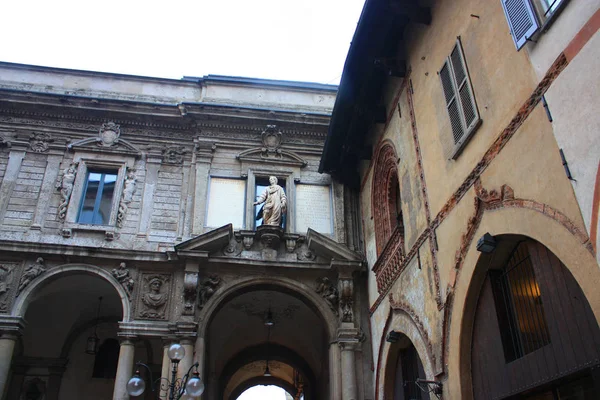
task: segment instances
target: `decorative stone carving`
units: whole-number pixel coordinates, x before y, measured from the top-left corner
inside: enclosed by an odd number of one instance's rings
[[[126,262],[120,262],[119,267],[112,270],[112,276],[122,285],[126,292],[131,302],[131,299],[134,287],[134,281],[130,274],[129,268],[126,268]]]
[[[102,147],[110,147],[116,145],[119,140],[120,134],[120,125],[113,122],[109,122],[102,124],[102,125],[99,131],[98,145]]]
[[[50,147],[50,143],[54,141],[54,140],[50,134],[45,132],[35,132],[30,135],[30,146],[31,150],[38,153],[42,153],[48,151]]]
[[[61,236],[65,238],[71,238],[72,236],[72,229],[68,228],[62,228],[60,232]]]
[[[291,239],[286,239],[286,249],[288,252],[289,253],[293,253],[296,247],[297,242],[297,238],[289,238]]]
[[[287,198],[282,187],[277,184],[278,180],[274,175],[269,177],[270,186],[266,188],[253,204],[256,205],[264,203],[259,212],[256,218],[258,219],[262,218],[263,222],[262,225],[281,226],[282,218],[285,214],[287,209]]]
[[[215,275],[211,275],[201,283],[199,295],[198,300],[198,307],[201,308],[205,305],[210,298],[216,291],[219,285],[221,284],[222,280],[219,276]]]
[[[246,250],[250,250],[254,242],[254,238],[251,236],[244,236],[243,239],[243,245]]]
[[[24,289],[36,278],[46,271],[45,263],[43,257],[38,257],[35,263],[27,267],[21,278],[19,286],[17,295],[21,293],[23,289]]]
[[[73,190],[75,180],[77,171],[77,163],[72,163],[69,167],[65,169],[62,176],[56,183],[56,189],[60,190],[61,198],[61,202],[58,208],[58,218],[61,222],[65,220],[67,210],[70,199],[71,194]]]
[[[262,246],[261,252],[263,259],[268,260],[275,260],[277,256],[277,252],[280,243],[283,236],[283,229],[277,226],[267,225],[262,225],[257,228],[257,235]]]
[[[0,266],[0,312],[7,312],[10,301],[9,293],[11,289],[13,281],[14,275],[15,264],[11,263],[2,263]]]
[[[170,146],[164,149],[162,153],[163,157],[163,163],[167,164],[180,165],[183,163],[185,150],[183,146]]]
[[[194,272],[186,272],[184,278],[183,293],[184,303],[184,307],[182,313],[184,315],[194,315],[194,305],[196,298],[197,294],[198,282],[198,274]]]
[[[342,277],[339,281],[340,295],[340,301],[341,318],[342,322],[353,322],[353,279],[342,279]]]
[[[317,255],[305,245],[301,246],[296,253],[298,261],[312,261],[316,260]]]
[[[3,136],[0,135],[0,148],[5,147],[11,147],[11,143]]]
[[[231,239],[228,245],[226,245],[223,249],[223,255],[227,256],[231,256],[233,257],[237,256],[242,252],[242,248],[236,239]]]
[[[316,292],[322,296],[336,315],[338,315],[338,310],[339,294],[337,289],[330,280],[330,279],[326,277],[322,277],[317,280]]]
[[[262,133],[261,135],[263,146],[262,152],[268,157],[268,153],[276,153],[281,154],[280,148],[282,141],[282,133],[277,130],[277,125],[267,125],[266,129]]]
[[[142,307],[140,313],[140,317],[151,319],[166,319],[166,314],[165,310],[169,297],[169,291],[165,284],[169,282],[170,278],[166,275],[160,275],[155,274],[144,277],[144,287],[145,291],[141,298]]]
[[[122,197],[119,205],[117,217],[117,225],[120,229],[123,225],[128,208],[128,204],[131,203],[136,187],[136,182],[135,171],[131,170],[128,173],[124,183],[124,187]]]

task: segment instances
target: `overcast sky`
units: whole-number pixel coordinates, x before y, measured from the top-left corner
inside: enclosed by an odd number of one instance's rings
[[[176,1],[108,0],[90,2],[78,0],[34,0],[0,1],[2,44],[0,48],[0,61],[178,79],[184,76],[201,76],[211,74],[306,81],[338,84],[341,75],[345,58],[365,0],[180,0]]]

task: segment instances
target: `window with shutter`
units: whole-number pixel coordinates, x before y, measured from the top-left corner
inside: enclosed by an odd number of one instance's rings
[[[456,158],[466,142],[480,124],[480,119],[465,60],[461,45],[460,39],[458,39],[455,46],[443,66],[439,73],[444,93],[452,130],[454,150],[451,158]]]
[[[545,28],[550,22],[554,16],[566,2],[565,0],[501,0],[507,21],[517,50],[521,49],[529,39],[540,30]]]

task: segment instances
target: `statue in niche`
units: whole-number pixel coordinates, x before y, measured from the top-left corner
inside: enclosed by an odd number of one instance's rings
[[[119,267],[112,270],[112,274],[122,286],[130,297],[133,291],[134,285],[134,281],[130,274],[129,268],[126,268],[126,262],[120,262]]]
[[[120,229],[122,227],[125,219],[125,215],[128,209],[128,205],[132,200],[135,192],[136,186],[136,179],[134,171],[129,171],[125,180],[122,198],[119,205],[117,217],[117,225]]]
[[[150,279],[148,287],[149,287],[149,291],[142,296],[142,302],[148,308],[140,313],[142,317],[153,318],[164,318],[165,314],[163,309],[168,299],[167,293],[161,292],[164,281],[160,276],[155,276]]]
[[[5,312],[8,307],[8,293],[11,287],[13,273],[13,269],[6,265],[0,265],[0,312]]]
[[[266,188],[264,192],[261,194],[253,204],[256,205],[264,203],[264,204],[258,214],[257,219],[263,218],[263,225],[281,226],[282,220],[287,208],[287,199],[283,188],[277,184],[278,180],[274,175],[269,177],[270,186]]]
[[[44,263],[44,259],[42,257],[38,257],[35,263],[28,267],[27,268],[22,276],[18,290],[18,294],[19,293],[36,278],[44,272],[46,271]]]
[[[60,190],[61,198],[61,202],[58,208],[58,217],[60,220],[64,220],[66,216],[67,209],[69,202],[71,194],[73,190],[76,174],[76,168],[78,164],[74,163],[64,170],[61,180],[57,181],[56,186],[57,189]]]

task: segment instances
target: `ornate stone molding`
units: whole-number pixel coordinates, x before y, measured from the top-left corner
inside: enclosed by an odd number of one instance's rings
[[[217,275],[212,275],[203,280],[203,281],[200,285],[198,300],[198,307],[202,309],[218,288],[222,283],[222,279]]]
[[[29,146],[32,151],[38,153],[42,153],[46,152],[50,149],[50,145],[54,140],[51,134],[44,132],[34,132],[30,134],[29,142]]]
[[[328,277],[322,277],[317,280],[317,285],[315,291],[322,296],[336,316],[339,315],[338,309],[339,299],[339,292],[338,290]]]
[[[132,299],[133,291],[135,282],[130,273],[130,270],[126,266],[126,262],[121,262],[118,268],[113,269],[111,273],[114,278],[118,281],[125,290],[127,294],[130,302]]]
[[[339,277],[338,283],[340,296],[339,305],[340,303],[341,322],[353,322],[354,320],[353,308],[354,304],[354,288],[353,281],[352,277]]]
[[[300,167],[304,167],[308,164],[304,159],[295,153],[282,148],[282,132],[274,125],[267,125],[266,129],[261,133],[262,147],[252,148],[241,152],[235,157],[241,161],[256,162],[264,163],[265,161],[276,164],[289,165]]]
[[[17,296],[35,279],[39,276],[46,272],[46,268],[44,259],[42,257],[38,257],[36,261],[32,264],[27,267],[21,277],[19,285],[17,292]]]
[[[184,155],[186,152],[185,147],[181,146],[169,146],[162,151],[162,161],[164,164],[175,165],[182,165],[184,160]]]
[[[194,307],[198,293],[198,273],[196,272],[186,271],[184,276],[183,291],[183,308],[182,315],[194,315],[195,307]]]
[[[132,200],[136,189],[136,178],[134,170],[129,170],[125,179],[123,191],[119,205],[118,210],[116,223],[118,228],[122,228],[125,219],[129,204]]]
[[[76,177],[77,171],[77,167],[78,163],[72,163],[63,171],[63,175],[57,181],[55,186],[60,192],[61,197],[61,201],[58,208],[57,216],[59,220],[64,222],[66,215],[71,195]]]
[[[123,139],[120,137],[121,133],[120,125],[113,122],[107,122],[102,124],[98,131],[98,136],[96,137],[82,139],[72,143],[67,146],[67,150],[82,150],[104,152],[122,154],[128,154],[137,157],[141,156],[141,151],[135,146],[128,141]]]

